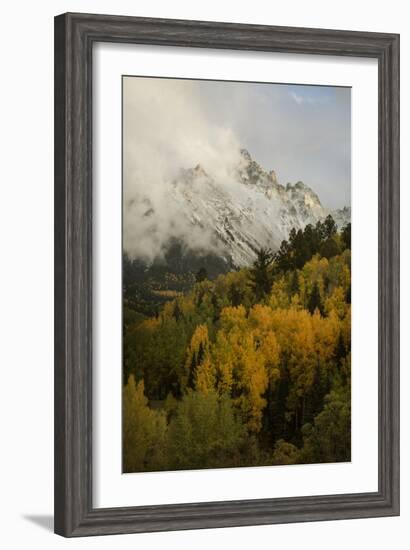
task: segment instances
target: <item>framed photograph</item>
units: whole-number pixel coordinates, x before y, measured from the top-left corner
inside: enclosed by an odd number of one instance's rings
[[[65,13],[55,18],[55,532],[66,537],[399,515],[399,35],[389,34]]]

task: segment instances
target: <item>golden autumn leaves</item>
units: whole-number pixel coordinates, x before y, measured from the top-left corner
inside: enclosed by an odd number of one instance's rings
[[[343,338],[345,347],[350,347],[350,316],[346,317],[343,309],[341,320],[336,310],[330,310],[328,317],[322,318],[317,311],[311,316],[306,310],[294,307],[287,309],[273,309],[268,305],[255,304],[248,313],[242,305],[224,308],[221,313],[220,326],[213,344],[209,340],[207,325],[200,324],[195,330],[188,350],[186,363],[187,379],[194,365],[194,389],[206,393],[214,389],[221,395],[225,393],[236,396],[232,399],[235,406],[241,411],[241,415],[250,431],[257,432],[261,429],[262,412],[266,405],[264,396],[269,384],[272,388],[281,375],[281,356],[286,357],[286,365],[291,387],[288,397],[290,415],[297,410],[298,400],[311,390],[314,382],[316,369],[319,365],[325,374],[331,375],[334,355],[339,338]],[[338,307],[339,303],[336,295],[334,302]]]
[[[129,471],[306,462],[349,459],[350,453],[350,286],[350,249],[329,259],[315,255],[304,266],[275,277],[270,291],[257,304],[249,280],[249,271],[245,269],[197,283],[191,292],[167,303],[159,315],[137,323],[128,331],[125,343],[129,378],[124,388],[124,470]]]

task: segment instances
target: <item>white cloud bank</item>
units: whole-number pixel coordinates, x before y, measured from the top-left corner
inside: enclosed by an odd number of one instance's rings
[[[295,86],[133,77],[123,77],[123,227],[124,249],[133,257],[138,256],[151,261],[160,251],[167,238],[187,236],[194,247],[209,246],[211,236],[194,227],[183,217],[169,195],[170,183],[182,168],[191,168],[199,164],[217,181],[229,184],[233,167],[238,165],[240,148],[245,147],[265,169],[275,169],[281,183],[302,180],[313,188],[326,206],[337,207],[350,204],[350,90],[343,89]]]
[[[170,182],[176,177],[182,168],[190,168],[200,164],[218,181],[227,181],[232,170],[239,162],[240,144],[230,127],[211,123],[203,109],[199,95],[194,92],[198,83],[191,81],[138,78],[125,78],[123,84],[124,117],[123,124],[123,151],[124,159],[123,190],[124,248],[131,256],[139,256],[149,260],[160,254],[162,245],[171,237],[181,238],[188,235],[193,247],[208,246],[212,236],[203,233],[199,228],[193,228],[186,219],[181,217],[176,204],[171,199],[169,193]],[[156,216],[150,216],[152,208]]]

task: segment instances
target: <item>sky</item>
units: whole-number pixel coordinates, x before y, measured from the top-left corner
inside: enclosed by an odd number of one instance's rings
[[[302,181],[317,193],[324,207],[332,209],[350,206],[350,88],[233,82],[137,77],[123,77],[123,178],[124,200],[124,245],[126,249],[150,250],[160,247],[161,242],[153,243],[156,234],[171,235],[178,220],[178,212],[172,212],[166,189],[183,168],[188,169],[200,164],[215,181],[228,182],[240,160],[240,149],[245,148],[266,171],[274,170],[280,184]],[[162,226],[154,235],[148,219],[143,219],[147,208],[147,198]],[[143,242],[145,234],[148,242]]]
[[[127,117],[124,145],[134,148],[152,149],[159,163],[167,161],[158,159],[158,154],[168,155],[173,153],[188,168],[199,163],[216,162],[215,158],[209,159],[211,152],[230,155],[230,148],[236,145],[248,149],[254,159],[266,170],[274,169],[279,182],[284,184],[301,180],[316,191],[325,207],[336,208],[350,205],[350,88],[294,85],[130,77],[124,77],[124,113]],[[163,142],[168,139],[173,141],[168,146]]]
[[[301,180],[317,192],[324,206],[330,208],[337,208],[350,205],[350,88],[272,84],[224,83],[201,82],[200,89],[201,103],[216,123],[216,117],[221,117],[257,161],[267,170],[274,169],[281,184]]]

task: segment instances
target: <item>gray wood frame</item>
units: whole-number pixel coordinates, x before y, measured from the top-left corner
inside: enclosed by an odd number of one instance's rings
[[[55,532],[64,536],[77,536],[296,522],[399,515],[399,35],[388,34],[190,21],[79,14],[64,14],[55,18]],[[379,488],[377,492],[367,493],[288,498],[96,509],[92,502],[92,159],[92,46],[97,41],[299,53],[369,57],[378,59],[379,79],[379,436]]]

